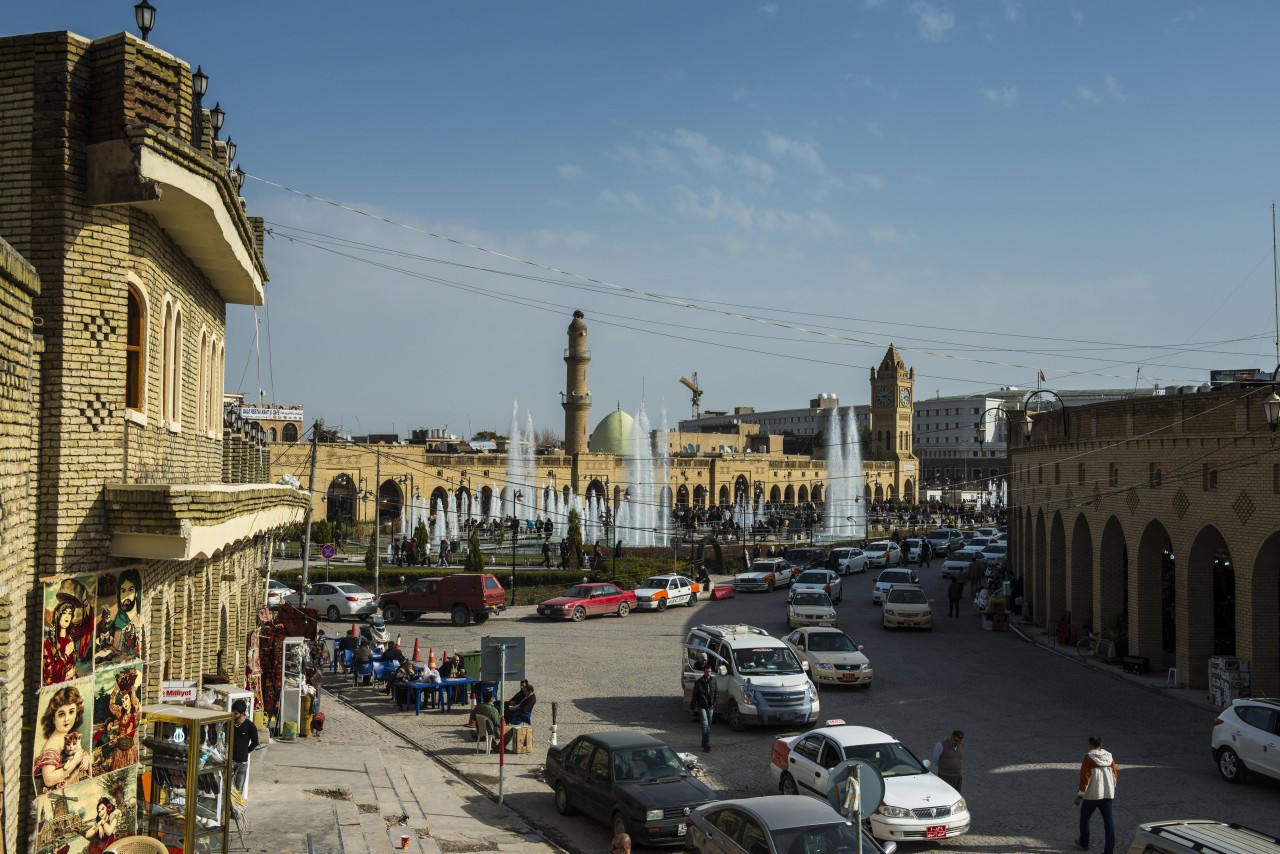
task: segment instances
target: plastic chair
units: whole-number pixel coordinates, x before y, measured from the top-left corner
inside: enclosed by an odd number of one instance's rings
[[[371,679],[374,672],[374,665],[371,661],[358,664],[354,671],[354,680],[353,685],[359,685],[362,677],[365,679],[365,685],[369,684],[369,680]]]
[[[478,753],[482,751],[486,754],[490,754],[492,750],[493,742],[495,735],[490,731],[491,722],[488,718],[478,715],[476,716],[477,731],[477,737],[476,752]]]
[[[118,840],[105,850],[105,854],[168,854],[168,850],[164,844],[157,839],[147,836],[136,835],[122,838]]]

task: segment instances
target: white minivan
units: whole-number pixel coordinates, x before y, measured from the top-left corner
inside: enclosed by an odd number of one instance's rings
[[[709,662],[715,669],[717,684],[716,713],[724,716],[733,730],[742,731],[749,725],[773,724],[808,726],[818,721],[820,708],[817,690],[808,676],[807,663],[802,663],[787,644],[757,627],[740,625],[702,625],[688,631],[682,650],[682,672],[683,708],[692,711],[693,684],[702,677],[705,664]]]

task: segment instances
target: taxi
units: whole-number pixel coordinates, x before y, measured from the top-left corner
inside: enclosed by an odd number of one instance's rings
[[[636,609],[664,611],[667,607],[680,605],[691,606],[695,604],[701,591],[698,583],[682,575],[670,574],[651,576],[635,589]]]

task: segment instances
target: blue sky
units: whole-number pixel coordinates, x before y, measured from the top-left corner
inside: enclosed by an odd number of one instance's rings
[[[259,311],[266,399],[295,404],[355,432],[446,426],[454,433],[506,427],[513,398],[541,425],[560,430],[564,334],[573,308],[584,309],[591,329],[593,424],[618,402],[687,418],[689,403],[678,377],[698,371],[708,409],[793,407],[827,391],[855,404],[868,401],[867,371],[894,341],[917,372],[917,397],[1032,384],[1041,368],[1054,389],[1203,383],[1209,369],[1275,366],[1271,222],[1277,130],[1270,40],[1280,21],[1276,3],[952,2],[347,3],[153,3],[159,8],[152,43],[206,70],[247,173],[395,221],[395,226],[308,200],[254,179],[245,184],[250,211],[268,219],[269,312]],[[131,4],[94,1],[23,4],[5,11],[5,33],[66,29],[94,38],[133,27]],[[226,387],[257,397],[252,313],[231,309]],[[627,289],[603,288],[410,231],[418,228]],[[403,254],[315,248],[284,238],[301,230]],[[674,301],[637,299],[634,290],[674,297]]]

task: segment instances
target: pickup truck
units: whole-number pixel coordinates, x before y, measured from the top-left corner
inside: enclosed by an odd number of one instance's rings
[[[447,612],[454,626],[466,626],[473,620],[477,623],[483,623],[492,615],[505,609],[505,592],[497,578],[490,574],[471,573],[416,580],[405,590],[381,594],[379,602],[384,618],[389,622],[413,621],[426,612]]]

